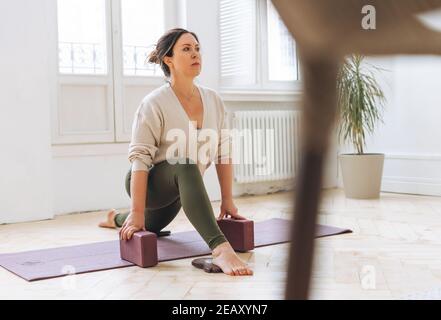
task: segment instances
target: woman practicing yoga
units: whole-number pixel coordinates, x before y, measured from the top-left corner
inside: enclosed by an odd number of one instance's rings
[[[226,126],[226,111],[222,100],[214,90],[194,83],[194,78],[200,74],[202,62],[198,38],[195,33],[179,28],[168,30],[158,41],[155,50],[148,56],[148,63],[159,63],[165,75],[170,81],[146,95],[136,111],[132,127],[132,133],[128,156],[131,166],[127,174],[125,182],[126,191],[131,198],[131,208],[129,213],[118,213],[114,210],[108,212],[106,221],[99,223],[99,227],[120,228],[120,239],[129,240],[136,231],[145,230],[158,233],[174,219],[182,207],[189,220],[212,251],[213,263],[221,268],[224,273],[231,275],[252,275],[253,271],[237,255],[218,226],[202,177],[211,162],[215,162],[222,198],[219,220],[228,215],[237,219],[246,219],[239,215],[232,197],[232,176],[231,143],[229,135],[225,134]],[[214,148],[207,148],[206,140],[215,136]],[[194,153],[203,153],[203,157],[199,156]],[[201,148],[205,152],[198,152]]]

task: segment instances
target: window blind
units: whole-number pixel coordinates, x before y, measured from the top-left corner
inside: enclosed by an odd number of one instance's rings
[[[257,0],[220,0],[219,5],[220,12],[219,16],[221,49],[220,51],[221,69],[221,86],[226,87],[234,86],[244,87],[251,86],[256,83],[256,37],[257,31],[256,12]]]

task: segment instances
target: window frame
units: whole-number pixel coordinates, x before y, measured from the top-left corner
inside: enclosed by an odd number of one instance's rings
[[[52,145],[96,144],[105,143],[127,143],[130,139],[130,128],[124,124],[127,116],[123,99],[124,95],[123,90],[124,85],[144,86],[148,89],[152,89],[163,83],[163,76],[137,75],[124,75],[121,12],[121,0],[105,0],[106,40],[107,74],[93,74],[61,73],[59,66],[59,49],[57,1],[53,5],[51,12],[53,24],[53,31],[51,35],[53,42],[52,52],[49,54],[53,57],[52,74],[56,86],[51,99]],[[60,117],[62,107],[60,102],[61,92],[61,86],[107,86],[107,104],[102,116],[107,118],[107,124],[108,130],[96,132],[86,131],[76,131],[72,133],[63,133],[63,124]],[[170,13],[164,15],[164,28],[169,28],[180,23],[182,18],[179,10],[185,9],[185,4],[178,0],[164,0],[165,12]]]
[[[299,94],[302,87],[299,58],[297,46],[296,49],[297,80],[270,80],[268,66],[268,36],[267,25],[268,21],[267,2],[272,0],[256,0],[256,35],[261,35],[255,37],[256,67],[256,84],[252,84],[244,86],[224,85],[221,76],[221,71],[219,74],[220,92],[229,100],[234,100],[236,95],[238,99],[242,100],[246,97],[250,98],[255,92],[257,95],[256,100],[271,100],[270,96],[279,101],[290,101],[298,98],[294,97]],[[222,56],[219,54],[219,71],[221,68]],[[220,12],[217,20],[220,20]]]

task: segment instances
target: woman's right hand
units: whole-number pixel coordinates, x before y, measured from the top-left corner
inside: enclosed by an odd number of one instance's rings
[[[128,215],[119,232],[120,238],[122,240],[130,240],[133,234],[134,233],[141,230],[146,231],[145,226],[144,213],[139,213],[132,211],[131,211],[129,215]]]

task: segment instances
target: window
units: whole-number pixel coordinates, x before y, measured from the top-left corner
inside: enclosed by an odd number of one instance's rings
[[[105,0],[59,0],[57,5],[58,11],[58,29],[59,51],[59,72],[63,74],[107,74],[106,35],[106,17]]]
[[[267,21],[268,47],[268,71],[270,81],[291,81],[298,80],[297,75],[297,61],[296,46],[294,40],[270,0],[267,0],[267,9],[268,17]]]
[[[158,65],[146,64],[147,54],[154,49],[156,42],[166,29],[176,25],[177,8],[175,0],[57,0],[58,58],[58,66],[56,100],[53,110],[52,143],[59,144],[126,142],[130,140],[133,116],[142,98],[161,83],[163,74]]]
[[[221,41],[220,45],[221,69],[221,78],[224,85],[237,86],[251,85],[256,83],[255,67],[256,63],[255,47],[256,43],[256,0],[243,0],[239,1],[229,0],[220,0],[220,33]]]
[[[60,74],[107,74],[107,66],[106,21],[106,0],[59,0],[57,5],[58,11],[59,64]],[[148,51],[154,47],[154,43],[164,31],[164,3],[160,0],[124,0],[120,2],[122,31],[124,76],[139,75],[153,76],[162,75],[157,65],[145,64]]]
[[[148,52],[153,50],[155,43],[164,31],[163,21],[164,11],[164,6],[163,1],[157,0],[124,0],[121,2],[122,20],[123,61],[124,67],[124,75],[147,75],[149,76],[162,75],[159,65],[145,64]],[[154,11],[154,15],[148,13]]]
[[[221,50],[220,55],[220,81],[222,89],[233,90],[270,90],[293,91],[299,79],[297,51],[295,42],[270,0],[220,0],[219,17]]]

